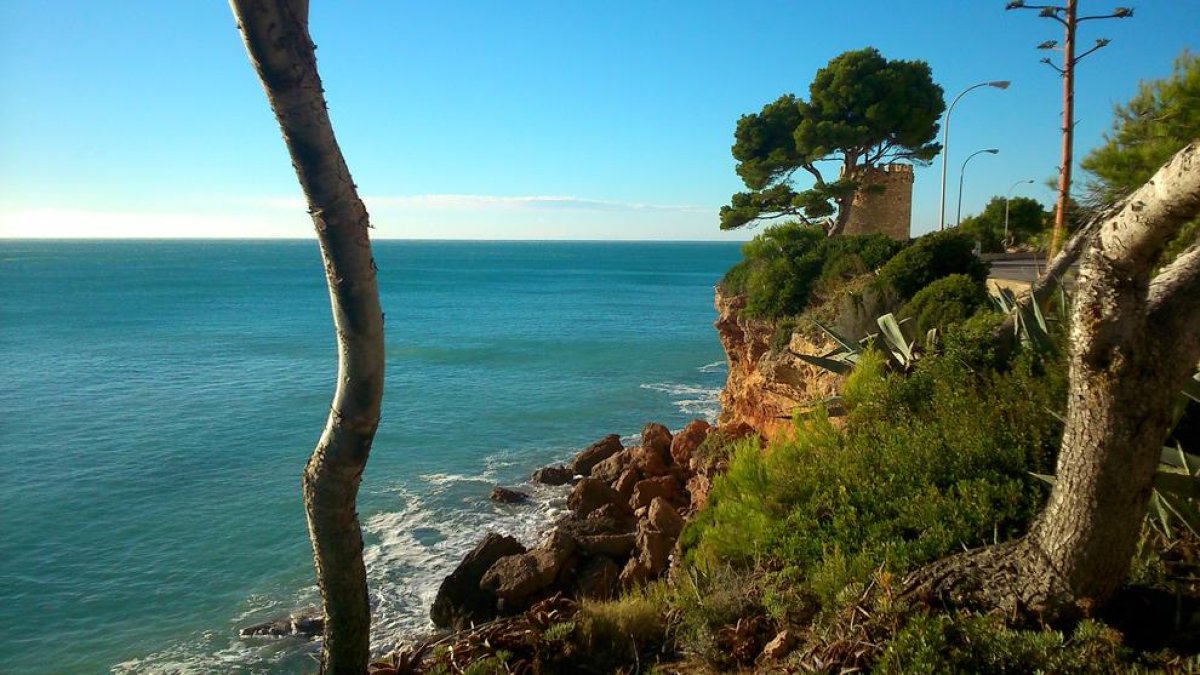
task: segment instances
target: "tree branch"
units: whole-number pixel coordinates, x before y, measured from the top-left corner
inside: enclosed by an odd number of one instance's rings
[[[812,163],[804,163],[800,166],[815,177],[818,186],[825,188],[826,184],[822,176]]]
[[[1200,241],[1187,249],[1152,280],[1148,293],[1147,318],[1147,328],[1156,336],[1157,348],[1168,351],[1173,343],[1180,343],[1177,348],[1184,351],[1175,357],[1185,359],[1188,364],[1195,364],[1200,358],[1200,341],[1196,337],[1200,332]]]
[[[1103,256],[1130,274],[1141,273],[1156,261],[1170,237],[1187,221],[1200,210],[1200,139],[1183,148],[1144,185],[1126,199],[1120,212],[1103,225],[1099,233],[1098,242]]]

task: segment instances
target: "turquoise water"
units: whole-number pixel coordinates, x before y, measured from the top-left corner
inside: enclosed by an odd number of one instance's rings
[[[316,599],[299,491],[299,474],[324,422],[335,370],[332,333],[318,252],[314,242],[0,242],[0,574],[0,670],[12,673],[75,672],[316,672],[310,645],[292,640],[239,639],[237,627],[309,605]],[[388,372],[383,419],[360,496],[376,625],[372,643],[379,650],[427,626],[426,612],[439,580],[487,528],[511,533],[529,542],[562,504],[562,489],[539,489],[534,506],[496,506],[486,499],[493,484],[521,484],[529,472],[607,433],[634,434],[651,418],[676,429],[693,417],[714,415],[725,374],[723,355],[713,330],[712,285],[739,256],[736,244],[662,243],[377,242],[376,251],[387,326]]]

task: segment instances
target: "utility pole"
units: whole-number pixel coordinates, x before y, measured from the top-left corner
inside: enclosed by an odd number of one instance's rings
[[[1054,5],[1028,4],[1021,0],[1014,0],[1007,3],[1005,9],[1037,9],[1040,17],[1053,19],[1064,26],[1065,36],[1061,48],[1056,40],[1046,41],[1038,45],[1038,49],[1062,51],[1062,66],[1055,65],[1048,56],[1040,60],[1059,73],[1063,81],[1062,146],[1055,220],[1048,257],[1053,258],[1061,247],[1066,231],[1066,214],[1070,197],[1073,156],[1074,107],[1074,67],[1085,57],[1110,43],[1108,38],[1099,38],[1092,47],[1076,56],[1076,29],[1079,23],[1090,20],[1133,17],[1133,9],[1118,6],[1110,14],[1079,17],[1077,13],[1078,0],[1067,0],[1065,6]]]

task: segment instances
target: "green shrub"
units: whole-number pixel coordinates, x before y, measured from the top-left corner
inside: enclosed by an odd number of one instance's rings
[[[988,265],[973,254],[974,243],[967,235],[954,231],[944,231],[923,236],[889,260],[880,271],[880,275],[905,299],[912,298],[916,293],[936,280],[954,274],[964,274],[981,282],[988,276]]]
[[[652,653],[662,644],[665,637],[666,624],[662,604],[645,594],[631,594],[611,601],[585,601],[580,604],[574,620],[580,653],[585,655],[593,666],[639,662],[641,652]]]
[[[1123,658],[1122,635],[1118,632],[1092,620],[1080,623],[1069,637],[1060,632],[1051,630],[1018,630],[1007,627],[1000,617],[971,615],[916,615],[890,640],[874,670],[880,673],[1050,673],[1074,674],[1129,672],[1129,665]]]
[[[737,447],[741,445],[751,445],[758,449],[760,441],[757,435],[736,439],[718,427],[712,431],[694,452],[693,456],[697,461],[697,468],[704,470],[715,468],[727,463]]]
[[[881,267],[904,248],[904,244],[882,234],[870,234],[866,235],[847,235],[827,238],[821,245],[824,263],[821,274],[822,281],[840,278],[846,279],[876,270]]]
[[[941,343],[945,357],[957,360],[973,370],[987,371],[985,370],[1001,371],[1007,369],[1015,352],[1011,350],[1000,350],[994,337],[1006,315],[996,311],[981,311],[966,320],[948,327],[941,336]]]
[[[1065,392],[1061,364],[1041,368],[1025,358],[1005,373],[975,373],[955,359],[933,357],[923,360],[908,377],[874,371],[850,375],[854,382],[844,433],[820,414],[798,421],[790,438],[775,440],[765,453],[752,446],[736,448],[727,473],[714,482],[707,508],[694,517],[681,541],[686,561],[703,569],[727,563],[746,565],[771,561],[796,567],[822,605],[832,604],[840,590],[880,569],[899,574],[965,546],[977,546],[1020,534],[1039,507],[1046,490],[1027,474],[1049,470],[1061,427],[1045,408],[1059,409]]]
[[[675,647],[682,655],[699,657],[720,672],[727,672],[737,666],[726,644],[721,644],[721,630],[736,625],[738,621],[765,616],[766,611],[760,600],[761,592],[753,573],[728,566],[716,566],[706,572],[692,567],[670,587],[667,598],[674,620],[672,628]]]
[[[880,234],[857,236],[827,237],[822,229],[797,223],[784,223],[766,229],[742,247],[743,259],[726,273],[721,283],[722,291],[731,294],[745,294],[747,299],[745,311],[747,315],[760,318],[775,318],[796,315],[803,311],[819,291],[831,288],[850,278],[872,271],[885,263],[902,248],[902,244]]]
[[[770,353],[773,355],[778,354],[788,348],[793,334],[797,327],[798,322],[793,318],[783,318],[776,322],[770,345]]]
[[[887,373],[888,367],[887,358],[877,349],[868,347],[862,351],[854,368],[846,377],[840,388],[840,396],[847,411],[858,409],[864,406],[872,406],[879,400],[887,386]]]
[[[936,280],[920,290],[902,307],[899,314],[900,318],[913,318],[912,332],[920,339],[930,329],[944,329],[952,324],[963,321],[990,304],[987,289],[982,281],[963,274],[953,274]]]

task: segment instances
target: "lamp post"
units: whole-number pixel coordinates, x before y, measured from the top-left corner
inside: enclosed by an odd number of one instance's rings
[[[965,169],[970,160],[976,156],[983,153],[992,154],[998,154],[999,150],[995,148],[989,148],[976,151],[969,156],[964,161],[960,170],[960,176],[957,211],[955,227],[958,227],[961,221],[961,209],[962,201],[963,181],[965,173]]]
[[[1005,212],[1003,246],[1007,249],[1009,234],[1009,202],[1013,192],[1017,186],[1024,184],[1031,184],[1035,182],[1032,178],[1015,182],[1010,188],[1006,196],[1005,203]]]
[[[972,85],[958,94],[952,101],[946,112],[943,125],[941,188],[939,214],[939,230],[945,229],[945,204],[948,149],[948,137],[950,125],[950,118],[953,108],[964,95],[975,89],[986,86],[1003,90],[1008,88],[1010,81],[989,81]]]

